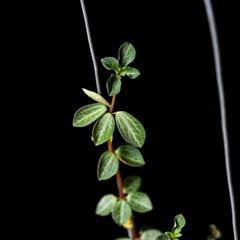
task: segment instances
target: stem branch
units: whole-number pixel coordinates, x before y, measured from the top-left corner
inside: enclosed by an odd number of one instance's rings
[[[115,94],[112,98],[112,100],[109,112],[112,113],[113,111],[114,106],[116,98],[116,96]]]
[[[130,229],[129,230],[129,231],[133,240],[135,239],[139,239],[138,238],[135,228],[134,227]]]
[[[121,175],[119,168],[116,174],[117,188],[118,186],[119,199],[124,199],[123,187]],[[128,228],[128,232],[129,238],[133,239],[133,240],[138,238],[134,225],[133,223],[133,228],[129,229]],[[114,152],[112,143],[113,137],[112,135],[111,137],[107,143],[108,147],[108,151],[113,152]],[[115,94],[112,98],[111,104],[109,112],[112,113],[113,111],[114,106],[115,104],[116,96]]]
[[[119,197],[120,199],[124,199],[123,189],[122,184],[122,180],[120,172],[120,170],[118,170],[116,174],[117,184],[119,193]]]

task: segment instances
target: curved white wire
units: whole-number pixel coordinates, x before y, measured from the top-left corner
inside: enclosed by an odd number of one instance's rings
[[[87,34],[88,41],[90,50],[93,63],[95,75],[95,80],[98,94],[102,95],[101,94],[101,91],[99,77],[98,71],[97,64],[95,56],[92,42],[91,37],[87,14],[84,2],[84,0],[80,0],[81,5],[84,18],[85,26]]]
[[[222,130],[224,147],[225,161],[227,177],[228,186],[231,205],[232,219],[234,238],[236,240],[238,240],[237,224],[235,204],[234,195],[231,177],[230,159],[229,150],[228,138],[227,125],[226,113],[225,100],[224,90],[222,78],[220,54],[217,33],[215,23],[214,14],[212,8],[211,1],[209,0],[204,0],[205,7],[211,36],[213,50],[214,56],[215,68],[219,98],[220,103],[221,121]]]

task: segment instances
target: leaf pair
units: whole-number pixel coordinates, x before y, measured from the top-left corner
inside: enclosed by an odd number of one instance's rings
[[[133,175],[132,175],[123,180],[123,190],[124,194],[128,194],[126,198],[126,199],[130,204],[133,210],[137,212],[143,213],[152,210],[152,204],[150,199],[147,194],[146,194],[142,192],[138,191],[141,185],[141,177]]]
[[[96,210],[96,214],[102,216],[106,216],[112,213],[112,217],[115,223],[119,225],[125,224],[124,223],[128,220],[129,220],[132,214],[132,210],[129,204],[124,200],[118,200],[117,197],[112,194],[108,194],[101,198],[97,205]]]
[[[140,75],[140,73],[136,68],[130,67],[123,67],[118,73],[114,74],[112,73],[110,77],[108,79],[106,85],[107,91],[109,96],[113,96],[118,94],[120,92],[121,88],[121,83],[122,85],[121,78],[122,77],[126,75],[132,79],[134,79]],[[108,58],[103,59],[107,62],[108,60]]]
[[[126,67],[135,59],[136,55],[136,51],[132,44],[128,42],[122,44],[118,51],[118,60],[112,57],[106,57],[101,59],[101,61],[104,67],[109,70],[113,70],[117,73],[119,73],[123,67]]]
[[[102,59],[101,60],[101,61],[103,65],[106,69],[115,71],[115,74],[111,74],[107,81],[106,88],[107,86],[108,95],[111,96],[115,95],[119,93],[121,89],[121,77],[126,75],[133,79],[134,79],[141,74],[140,73],[136,68],[128,67],[127,66],[135,59],[136,53],[135,49],[131,43],[126,42],[119,48],[118,53],[118,60],[112,57],[106,57]]]
[[[116,112],[115,117],[115,121],[111,113],[106,113],[107,109],[106,105],[102,103],[92,103],[94,104],[89,104],[85,106],[78,109],[74,115],[73,122],[73,126],[78,127],[84,127],[92,123],[97,120],[93,128],[92,133],[93,140],[95,145],[99,145],[107,141],[112,135],[114,131],[115,127],[115,122],[116,119],[116,124],[120,133],[125,140],[132,145],[136,147],[141,147],[144,143],[146,136],[145,130],[142,125],[138,120],[128,113],[124,111],[120,111]],[[98,101],[105,102],[104,99],[99,98],[96,94],[87,90],[87,94],[91,95],[91,97],[98,100]]]
[[[74,115],[73,122],[73,126],[78,127],[84,127],[91,124],[98,119],[100,120],[96,124],[93,129],[93,138],[95,145],[99,145],[107,141],[111,136],[114,130],[115,126],[115,122],[113,117],[111,113],[106,113],[107,109],[110,105],[102,96],[96,93],[83,88],[84,93],[92,99],[98,102],[98,103],[89,104],[78,109]],[[119,131],[122,136],[127,142],[136,147],[141,147],[144,143],[146,135],[145,131],[142,125],[138,120],[128,113],[124,111],[118,111],[115,115],[116,123]],[[98,118],[102,117],[102,119]]]
[[[116,174],[118,170],[119,166],[119,160],[128,165],[138,167],[142,166],[146,163],[145,162],[139,150],[136,148],[128,144],[119,147],[115,152],[115,153],[107,151],[102,154],[99,160],[98,165],[97,171],[98,179],[101,180],[105,180],[110,178]]]
[[[110,113],[106,113],[107,109],[106,105],[105,105],[101,103],[94,103],[85,106],[76,111],[76,112],[73,119],[73,126],[78,127],[84,127],[96,121],[92,131],[92,138],[96,146],[102,144],[108,140],[113,134],[115,127],[115,121],[113,115]]]
[[[116,196],[112,194],[105,195],[105,196],[101,198],[97,205],[96,210],[96,214],[102,216],[106,216],[111,213],[112,213],[112,217],[115,223],[119,225],[122,225],[131,218],[132,214],[132,210],[142,213],[152,210],[152,205],[150,200],[146,193],[139,192],[133,192],[127,196],[126,199],[121,199],[117,200]]]

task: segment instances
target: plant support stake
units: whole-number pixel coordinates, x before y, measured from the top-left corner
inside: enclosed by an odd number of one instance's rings
[[[98,71],[97,64],[95,56],[93,47],[91,38],[90,29],[88,21],[87,13],[85,7],[84,0],[80,0],[82,10],[84,18],[85,26],[87,34],[89,46],[93,63],[94,68],[95,76],[96,85],[98,94],[102,95],[101,94],[101,91],[99,77]]]
[[[230,160],[229,150],[228,137],[227,127],[226,112],[224,92],[224,89],[222,79],[221,67],[220,54],[216,29],[213,10],[212,9],[211,1],[209,0],[204,0],[205,8],[207,16],[210,31],[212,43],[214,58],[215,65],[215,69],[217,81],[218,90],[220,105],[221,118],[221,122],[223,138],[225,158],[226,171],[227,175],[227,179],[229,191],[231,206],[232,215],[232,219],[234,238],[236,240],[238,240],[237,225],[235,205],[234,196],[231,177]]]

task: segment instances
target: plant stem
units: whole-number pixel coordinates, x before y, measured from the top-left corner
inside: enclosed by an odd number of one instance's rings
[[[135,228],[134,227],[130,229],[129,228],[130,235],[131,233],[131,238],[134,240],[134,239],[138,239],[138,238]]]
[[[108,140],[107,145],[108,143],[108,151],[111,152],[115,152],[113,150],[112,141],[112,137]]]
[[[109,112],[112,113],[113,111],[114,106],[116,98],[116,96],[115,94],[112,98],[112,100]]]
[[[117,188],[118,186],[119,199],[124,199],[123,187],[121,175],[119,168],[116,174]],[[128,231],[129,238],[133,239],[133,240],[138,238],[134,225],[134,223],[133,222],[133,227],[129,229],[127,229]],[[112,143],[113,137],[112,135],[111,137],[107,143],[108,147],[108,151],[113,152],[114,152]],[[115,94],[112,98],[111,105],[109,111],[111,114],[113,111],[114,106],[115,104],[116,96]]]
[[[124,199],[123,189],[122,184],[122,178],[121,177],[120,170],[118,170],[116,174],[117,184],[118,188],[119,196],[120,199]]]
[[[124,199],[123,188],[122,184],[122,180],[120,172],[119,168],[116,174],[117,184],[118,188],[119,196],[120,199]],[[113,150],[112,141],[112,137],[108,140],[107,145],[108,143],[108,151],[110,152],[114,152]]]
[[[120,199],[124,199],[123,189],[122,184],[122,180],[120,172],[119,168],[116,174],[117,184],[118,188],[119,196]],[[113,111],[114,106],[116,98],[116,96],[115,94],[112,98],[111,104],[109,112],[112,113]],[[112,136],[108,141],[107,143],[108,145],[108,151],[113,152],[112,140]]]

